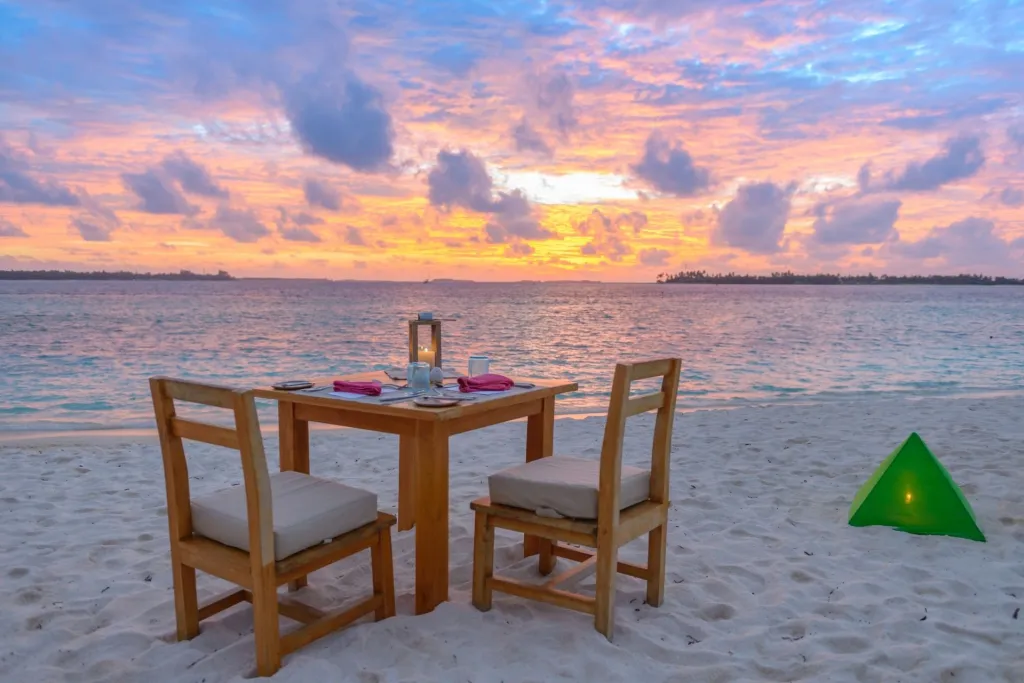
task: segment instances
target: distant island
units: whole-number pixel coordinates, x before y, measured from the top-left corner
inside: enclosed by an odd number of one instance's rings
[[[181,270],[177,273],[138,273],[126,271],[93,271],[85,272],[66,270],[39,270],[35,271],[15,270],[0,270],[0,280],[116,280],[120,281],[135,280],[186,281],[198,280],[207,281],[229,281],[237,279],[221,269],[215,274],[201,274],[186,270]]]
[[[1024,279],[991,276],[976,274],[909,276],[872,275],[809,274],[805,275],[788,272],[775,272],[769,275],[750,275],[733,273],[723,274],[710,274],[706,271],[685,271],[674,274],[664,273],[657,275],[657,283],[662,284],[729,284],[750,285],[763,284],[786,285],[988,285],[1024,285]]]

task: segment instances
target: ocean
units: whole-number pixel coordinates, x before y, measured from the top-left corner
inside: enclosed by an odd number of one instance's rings
[[[0,431],[24,431],[151,428],[153,424],[147,377],[162,374],[245,387],[277,381],[402,366],[407,362],[407,318],[423,310],[454,320],[444,323],[444,364],[463,372],[469,354],[488,354],[492,371],[516,377],[571,378],[581,389],[557,401],[559,414],[604,412],[616,360],[675,355],[684,359],[678,406],[691,409],[785,402],[813,402],[887,395],[922,396],[980,394],[1024,391],[1024,287],[837,286],[738,286],[566,283],[379,283],[269,280],[241,280],[227,282],[141,282],[30,281],[0,282]],[[277,422],[266,404],[264,426]]]

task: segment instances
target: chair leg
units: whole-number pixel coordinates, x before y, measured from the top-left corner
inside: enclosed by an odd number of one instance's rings
[[[375,619],[379,621],[395,615],[395,604],[392,551],[390,528],[385,528],[379,532],[377,542],[371,548],[371,558],[374,595],[382,597],[384,601],[375,609]]]
[[[261,677],[273,676],[281,667],[281,656],[278,611],[278,598],[273,563],[262,568],[259,576],[254,576],[254,583],[252,593],[252,600],[254,615],[254,631],[256,650],[257,674]]]
[[[650,531],[648,542],[648,559],[647,563],[648,573],[646,595],[646,602],[653,607],[659,607],[662,603],[664,595],[666,564],[666,546],[667,540],[666,525],[664,521],[660,526]]]
[[[196,568],[186,566],[172,557],[172,564],[177,632],[178,641],[191,639],[198,635],[199,631],[198,602],[196,583]]]
[[[539,562],[538,566],[540,574],[546,576],[551,574],[555,569],[557,562],[557,558],[553,552],[555,541],[548,539],[539,538]]]
[[[487,514],[477,511],[475,518],[474,552],[473,573],[473,604],[479,611],[487,611],[491,609],[492,603],[492,590],[490,580],[493,575],[494,535],[494,528]]]
[[[617,547],[610,543],[604,547],[599,544],[596,553],[595,627],[595,629],[611,641],[613,637],[614,627],[614,608],[616,588],[615,584],[617,567]]]
[[[295,592],[307,586],[308,584],[308,579],[305,575],[299,578],[289,582],[288,585],[288,592]]]

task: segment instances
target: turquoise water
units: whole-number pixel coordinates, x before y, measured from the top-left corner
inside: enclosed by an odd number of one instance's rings
[[[251,387],[275,380],[384,368],[405,363],[408,348],[405,318],[423,309],[457,320],[445,324],[445,364],[462,370],[471,352],[490,355],[493,370],[516,377],[557,377],[578,380],[580,391],[558,402],[560,413],[603,412],[615,359],[678,354],[684,361],[680,407],[726,406],[779,401],[820,401],[879,394],[938,395],[1024,390],[1024,288],[943,287],[683,286],[586,284],[423,284],[278,281],[237,281],[220,283],[68,282],[0,282],[0,431],[144,428],[153,425],[146,378],[159,373]]]

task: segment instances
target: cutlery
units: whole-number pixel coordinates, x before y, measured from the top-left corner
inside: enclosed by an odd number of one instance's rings
[[[378,399],[380,404],[388,404],[395,403],[411,399],[422,395],[427,392],[424,390],[419,390],[397,397],[391,397]]]
[[[314,393],[322,391],[329,389],[333,389],[333,385],[322,385],[324,386],[310,388],[297,391],[299,393]]]

